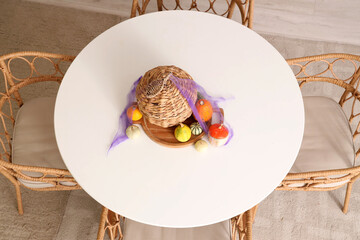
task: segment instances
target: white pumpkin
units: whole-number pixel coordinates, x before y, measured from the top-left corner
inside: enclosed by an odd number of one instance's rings
[[[139,137],[141,133],[141,132],[138,126],[134,125],[130,125],[126,130],[126,135],[127,135],[129,139],[135,139]]]
[[[208,147],[208,143],[204,140],[198,140],[195,144],[195,149],[199,152],[203,152],[207,151]]]

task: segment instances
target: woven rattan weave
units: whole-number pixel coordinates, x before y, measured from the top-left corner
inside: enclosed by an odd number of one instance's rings
[[[160,66],[152,69],[145,73],[141,79],[136,89],[136,96],[139,109],[147,120],[152,124],[166,128],[176,125],[184,121],[191,116],[192,111],[185,97],[180,92],[174,83],[169,78],[171,74],[176,77],[184,79],[192,79],[188,73],[181,69],[175,66]],[[196,89],[186,88],[188,89],[184,89],[190,97],[194,104],[197,97],[197,93]]]

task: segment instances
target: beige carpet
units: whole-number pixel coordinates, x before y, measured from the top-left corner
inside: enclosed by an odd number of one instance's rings
[[[331,192],[318,193],[310,192],[274,192],[260,204],[253,231],[254,240],[279,240],[298,239],[325,240],[360,239],[360,183],[355,183],[352,194],[349,213],[345,216],[341,210],[345,189],[341,189]],[[0,55],[16,51],[36,50],[75,55],[95,37],[110,27],[120,22],[122,18],[115,16],[33,3],[16,0],[0,0]],[[24,215],[20,217],[17,213],[14,187],[0,174],[0,240],[49,240],[96,239],[96,235],[101,207],[82,190],[71,192],[35,192],[23,189]],[[264,37],[277,48],[282,55],[286,58],[333,52],[344,52],[356,54],[360,54],[360,46],[345,45],[333,43],[309,41],[266,35]],[[22,93],[27,97],[36,95],[45,90],[51,95],[56,94],[56,87],[46,86],[40,90],[30,89]]]

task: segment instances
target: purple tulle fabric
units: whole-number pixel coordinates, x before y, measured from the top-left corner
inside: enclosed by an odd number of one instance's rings
[[[213,97],[207,94],[204,88],[198,84],[194,81],[189,79],[184,79],[178,78],[172,75],[171,74],[170,79],[176,86],[179,90],[181,94],[185,97],[189,105],[192,110],[193,114],[206,134],[208,134],[209,128],[208,130],[207,124],[203,121],[201,121],[201,119],[194,102],[192,102],[190,96],[185,92],[183,88],[184,86],[194,88],[196,88],[198,95],[200,95],[202,99],[205,99],[209,101],[213,109],[213,113],[219,115],[218,119],[220,119],[220,123],[223,123],[228,130],[229,132],[229,137],[225,145],[229,143],[233,136],[233,129],[224,121],[224,117],[219,108],[218,103],[229,100],[225,98],[221,97]],[[192,91],[188,91],[186,92],[190,92]]]
[[[214,114],[218,114],[218,119],[220,119],[220,123],[223,123],[229,131],[229,136],[228,140],[225,145],[229,143],[233,136],[233,131],[231,127],[224,121],[224,117],[219,108],[218,103],[228,100],[228,99],[221,97],[213,97],[207,94],[204,88],[191,79],[183,79],[170,75],[169,79],[173,82],[182,95],[184,96],[192,110],[193,114],[206,134],[208,134],[209,129],[206,123],[202,121],[198,112],[196,108],[195,103],[192,99],[189,93],[194,91],[190,91],[195,88],[201,98],[208,100],[212,106]],[[127,110],[136,100],[135,94],[136,88],[142,76],[133,84],[133,85],[127,97],[127,104],[120,116],[119,123],[119,127],[117,132],[110,146],[109,151],[122,142],[128,139],[126,133],[126,129],[132,124],[132,120],[127,117]]]
[[[119,126],[116,134],[110,146],[109,151],[116,146],[122,142],[128,139],[127,135],[126,134],[126,130],[131,124],[132,126],[132,119],[127,118],[127,110],[136,100],[135,94],[136,88],[142,76],[138,79],[138,80],[134,82],[129,93],[128,92],[127,100],[127,104],[123,111],[122,112],[119,119]]]

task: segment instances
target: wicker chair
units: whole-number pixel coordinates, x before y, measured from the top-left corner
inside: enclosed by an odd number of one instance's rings
[[[23,215],[23,209],[20,186],[24,187],[37,191],[56,191],[80,189],[80,187],[66,168],[57,149],[53,125],[53,114],[55,98],[43,97],[24,100],[24,96],[21,96],[21,92],[24,88],[33,89],[40,87],[41,91],[49,89],[48,85],[52,82],[60,84],[64,74],[64,69],[73,61],[74,57],[62,55],[36,52],[19,52],[0,56],[0,77],[1,81],[0,112],[1,125],[0,136],[1,151],[0,154],[0,172],[15,185],[19,215]],[[28,76],[23,76],[24,72],[28,71]],[[29,96],[31,91],[27,91]],[[16,118],[14,117],[17,112]]]
[[[209,12],[213,13],[217,15],[225,16],[228,18],[233,18],[235,6],[237,6],[239,10],[242,24],[252,29],[253,10],[254,4],[254,0],[217,0],[206,0],[202,2],[197,0],[187,1],[184,3],[186,1],[181,2],[180,0],[171,0],[175,3],[172,4],[166,3],[162,0],[157,0],[157,10],[159,11],[172,9],[175,10],[193,10],[200,11]],[[136,16],[137,14],[142,15],[146,12],[150,0],[141,0],[141,5],[138,0],[133,0],[131,12],[131,18]],[[224,3],[225,8],[217,8],[218,4]]]
[[[276,190],[299,191],[330,191],[341,187],[347,184],[347,189],[343,208],[343,212],[347,213],[352,186],[354,182],[360,175],[360,167],[357,161],[360,153],[359,143],[360,115],[360,96],[359,92],[360,76],[360,56],[345,54],[327,54],[322,55],[291,59],[287,61],[294,71],[303,93],[313,92],[307,95],[315,95],[315,91],[326,89],[326,92],[331,92],[330,97],[324,97],[304,96],[305,116],[305,128],[303,142],[296,160],[290,172]],[[319,82],[322,88],[316,87]]]

